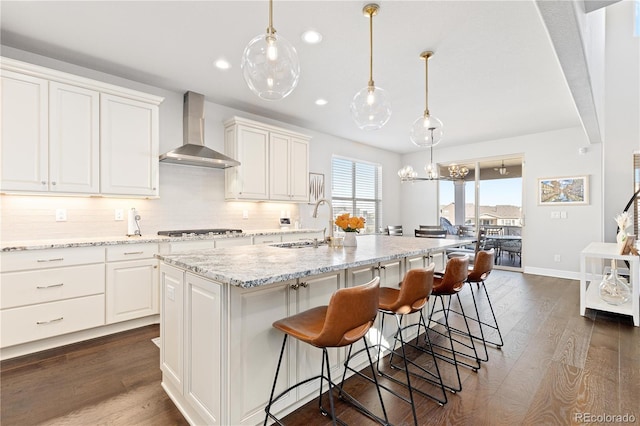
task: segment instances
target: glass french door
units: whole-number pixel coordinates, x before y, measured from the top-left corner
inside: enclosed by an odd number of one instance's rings
[[[441,180],[439,189],[441,222],[473,229],[484,227],[487,235],[487,247],[493,247],[496,251],[496,269],[522,270],[523,247],[522,240],[523,213],[522,209],[523,189],[522,183],[523,159],[520,155],[506,158],[485,159],[478,161],[458,164],[458,169],[464,166],[470,171],[465,176],[451,177],[447,180]],[[443,167],[445,177],[449,168]]]

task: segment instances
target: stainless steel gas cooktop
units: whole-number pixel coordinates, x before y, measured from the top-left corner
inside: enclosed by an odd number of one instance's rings
[[[200,229],[178,230],[158,231],[158,235],[174,237],[186,236],[207,235],[220,235],[230,233],[242,233],[242,229],[218,228],[213,228],[211,229]]]

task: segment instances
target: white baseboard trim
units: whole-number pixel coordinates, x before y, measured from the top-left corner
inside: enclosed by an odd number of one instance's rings
[[[104,336],[136,328],[159,323],[159,315],[153,315],[147,317],[116,323],[49,338],[8,347],[0,349],[0,360],[4,360],[37,352],[82,341]]]
[[[573,271],[559,270],[543,268],[529,267],[524,267],[524,273],[545,276],[575,280],[580,280],[580,273],[577,271]]]

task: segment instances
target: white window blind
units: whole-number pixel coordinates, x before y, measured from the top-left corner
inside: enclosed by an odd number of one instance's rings
[[[340,157],[332,157],[332,202],[334,210],[334,217],[341,213],[347,212],[356,216],[361,216],[365,218],[365,227],[364,232],[372,233],[379,228],[382,222],[381,213],[381,178],[382,170],[380,165],[362,162]]]

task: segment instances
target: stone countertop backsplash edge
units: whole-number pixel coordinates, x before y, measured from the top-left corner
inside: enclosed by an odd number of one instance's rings
[[[74,238],[44,239],[38,239],[14,241],[2,241],[0,244],[0,252],[10,252],[30,250],[50,249],[80,247],[103,246],[126,244],[161,243],[168,242],[190,241],[237,238],[266,235],[277,235],[303,233],[310,233],[321,232],[321,229],[293,229],[289,230],[271,229],[264,230],[251,230],[240,233],[209,235],[171,237],[155,235],[145,236],[131,236],[94,237]]]

